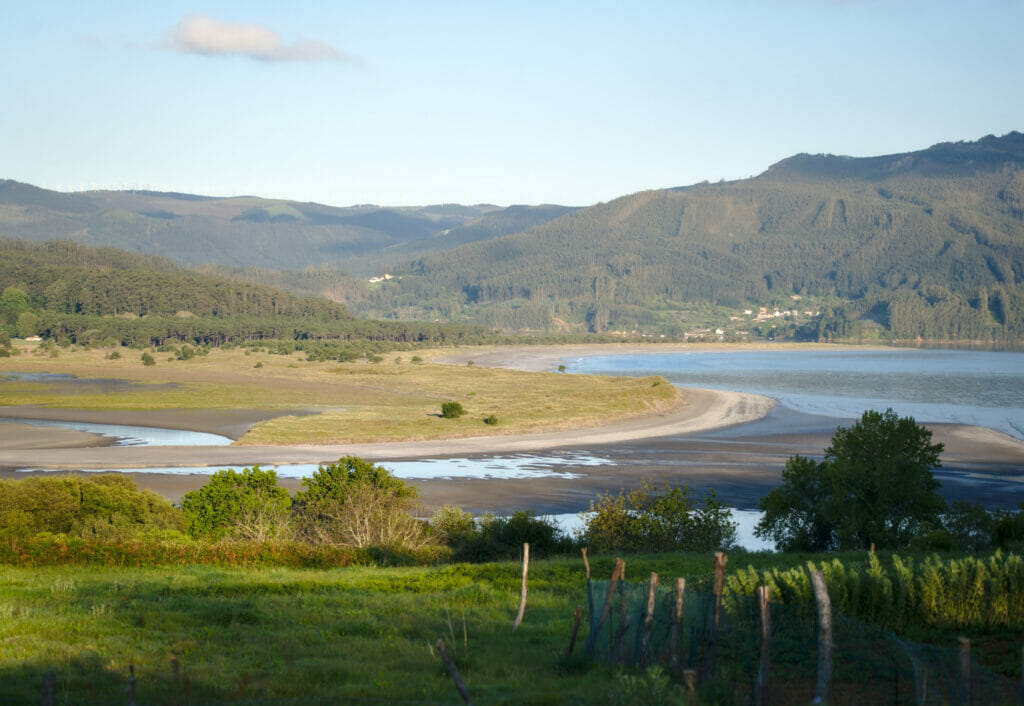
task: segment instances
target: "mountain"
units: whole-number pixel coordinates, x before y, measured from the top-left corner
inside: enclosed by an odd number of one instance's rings
[[[379,311],[417,301],[423,317],[447,313],[496,326],[548,328],[556,321],[584,324],[592,330],[663,330],[690,326],[686,318],[697,304],[743,311],[755,305],[787,309],[789,302],[811,298],[843,318],[884,327],[892,337],[940,340],[1022,339],[1021,305],[1024,269],[1024,135],[1016,132],[973,142],[945,143],[917,152],[867,158],[801,154],[779,162],[754,179],[641,192],[567,214],[518,234],[475,242],[410,262],[376,302]]]
[[[66,238],[162,255],[214,274],[345,302],[356,313],[384,318],[470,322],[507,330],[577,330],[658,333],[709,332],[721,336],[784,335],[811,338],[919,339],[1024,342],[1024,135],[1014,132],[967,142],[941,143],[920,151],[873,157],[799,154],[783,160],[751,179],[645,191],[579,210],[558,206],[435,206],[411,208],[334,207],[253,197],[217,198],[150,192],[96,192],[61,194],[9,181],[0,183],[0,236],[39,240]],[[371,283],[366,278],[387,271],[395,278]]]
[[[383,208],[367,205],[339,208],[319,204],[249,197],[217,198],[186,194],[143,191],[97,191],[69,194],[47,190],[10,180],[0,181],[0,236],[35,242],[68,238],[91,246],[109,246],[166,256],[186,265],[215,264],[231,267],[268,267],[298,271],[309,265],[324,265],[370,276],[390,262],[408,259],[413,254],[520,230],[561,214],[560,207],[516,207],[505,209],[490,205],[465,206],[454,204],[407,208]]]

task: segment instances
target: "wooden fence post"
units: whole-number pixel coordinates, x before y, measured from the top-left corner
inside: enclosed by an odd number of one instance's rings
[[[958,637],[959,653],[959,683],[960,691],[958,703],[967,705],[971,704],[972,695],[971,682],[971,646],[970,639],[964,636]]]
[[[832,654],[834,647],[832,629],[832,619],[830,599],[822,571],[811,571],[810,575],[816,601],[819,621],[818,648],[818,670],[815,697],[812,703],[817,704],[829,702],[831,695],[832,672],[833,668]]]
[[[583,608],[582,605],[577,605],[574,615],[574,623],[569,644],[566,655],[567,657],[571,657],[574,649],[581,621],[581,617]]]
[[[43,674],[42,693],[42,702],[43,706],[55,706],[55,677],[53,671],[48,671]]]
[[[624,574],[618,585],[618,589],[620,600],[620,616],[619,629],[612,637],[610,649],[613,661],[624,662],[623,648],[625,636],[631,624],[625,588]]]
[[[436,644],[436,646],[447,669],[460,695],[466,703],[472,706],[473,702],[468,691],[454,662],[449,655],[444,645],[443,640],[439,639]]]
[[[640,665],[645,668],[649,663],[651,655],[650,650],[651,634],[656,601],[656,595],[658,584],[658,574],[653,572],[650,576],[647,599],[645,607],[642,630],[640,657]]]
[[[676,578],[675,599],[670,636],[669,654],[670,660],[670,668],[677,669],[681,661],[680,657],[681,633],[685,587],[686,583],[685,578]]]
[[[705,677],[710,677],[714,670],[715,665],[718,635],[720,625],[721,605],[724,582],[724,572],[729,558],[722,552],[716,552],[713,559],[714,572],[713,599],[714,603],[713,610],[713,623],[708,637],[705,667]]]
[[[698,704],[698,699],[697,692],[698,682],[696,669],[686,669],[683,673],[683,682],[685,698],[684,704]]]
[[[760,660],[757,679],[755,699],[756,706],[763,706],[767,701],[767,692],[770,658],[770,591],[768,586],[758,587],[757,593],[761,619],[761,635]]]
[[[616,585],[624,573],[625,562],[621,558],[617,558],[607,590],[602,612],[596,624],[592,626],[585,647],[585,653],[590,655],[596,647],[596,641],[601,628],[607,618],[610,611]]]
[[[134,664],[129,665],[129,679],[127,687],[125,689],[128,695],[128,706],[135,706],[135,683]]]
[[[592,591],[591,568],[588,559],[587,552],[587,548],[582,548],[581,551],[586,573],[587,603],[587,614],[588,626],[592,627],[594,619],[594,603]]]
[[[524,616],[527,599],[527,586],[529,558],[529,544],[524,542],[523,549],[522,589],[521,596],[521,601],[517,616],[513,625],[513,632],[516,632]]]

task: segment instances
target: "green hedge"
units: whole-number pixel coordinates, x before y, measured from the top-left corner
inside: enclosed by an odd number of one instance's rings
[[[278,566],[296,568],[327,568],[357,565],[417,565],[438,563],[449,558],[451,552],[447,547],[430,546],[415,550],[379,548],[360,548],[290,542],[226,542],[208,543],[184,541],[130,540],[95,541],[55,534],[43,533],[27,539],[11,539],[0,543],[0,564],[26,567],[62,565],[82,565],[151,567],[173,565],[217,564],[243,567],[264,566]]]

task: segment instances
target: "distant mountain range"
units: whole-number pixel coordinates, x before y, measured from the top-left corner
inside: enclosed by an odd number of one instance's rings
[[[435,250],[524,230],[574,209],[558,206],[516,206],[505,208],[489,205],[468,206],[449,204],[407,208],[384,208],[368,205],[341,208],[312,203],[244,197],[221,198],[146,191],[101,191],[62,193],[4,179],[0,183],[0,236],[35,242],[66,238],[94,246],[107,246],[162,255],[187,265],[212,263],[233,267],[256,267],[297,270],[316,264],[369,275],[388,263],[399,262],[425,250]]]
[[[942,143],[917,152],[866,158],[800,154],[781,161],[752,179],[646,191],[582,209],[553,206],[436,206],[417,208],[333,207],[253,198],[216,199],[184,195],[134,192],[57,193],[9,181],[0,183],[0,236],[32,240],[64,238],[158,254],[235,278],[343,299],[355,310],[376,316],[471,321],[505,329],[682,332],[700,324],[738,335],[769,323],[794,334],[820,338],[860,336],[939,340],[1023,340],[1024,332],[1024,135],[1015,132],[972,142]],[[755,316],[761,306],[791,312],[768,323]],[[396,277],[371,285],[365,279],[386,269]]]

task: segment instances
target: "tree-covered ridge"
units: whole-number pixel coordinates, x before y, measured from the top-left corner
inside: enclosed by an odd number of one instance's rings
[[[67,343],[117,343],[135,346],[160,346],[184,342],[205,345],[275,340],[285,353],[300,349],[315,358],[351,358],[398,345],[434,345],[450,343],[481,343],[491,335],[482,327],[424,322],[368,321],[354,318],[346,307],[323,298],[298,296],[266,286],[243,283],[186,270],[164,258],[109,248],[94,249],[71,241],[36,243],[0,239],[0,355],[4,354],[10,337],[37,335]]]
[[[186,313],[200,317],[228,317],[232,316],[314,318],[331,320],[352,319],[351,313],[343,306],[323,299],[296,296],[270,287],[240,283],[209,275],[190,272],[161,257],[126,252],[111,248],[94,249],[69,241],[60,241],[37,244],[0,239],[0,282],[5,287],[17,287],[51,313],[102,316],[120,315],[149,316],[170,316]]]
[[[635,194],[575,212],[522,233],[470,244],[409,263],[393,295],[397,301],[457,301],[460,306],[480,308],[504,303],[549,304],[554,316],[585,311],[593,329],[635,328],[643,313],[694,301],[737,308],[802,296],[834,297],[851,303],[845,315],[871,317],[898,338],[965,339],[1013,339],[1024,335],[1019,314],[1024,261],[1024,135],[1013,133],[1004,137],[934,147],[919,153],[867,159],[797,156],[752,179]]]

